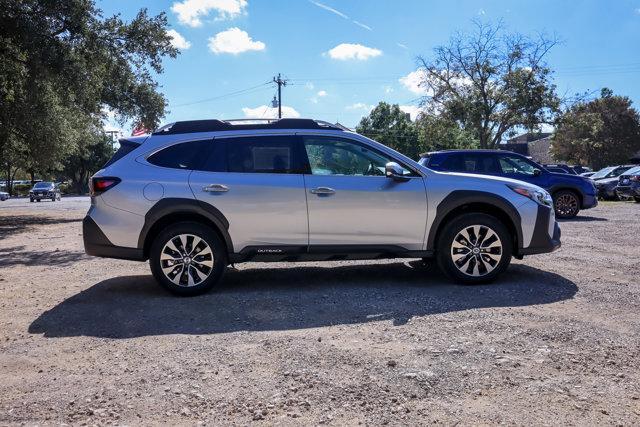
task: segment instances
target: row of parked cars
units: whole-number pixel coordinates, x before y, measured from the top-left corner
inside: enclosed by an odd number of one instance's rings
[[[598,198],[606,200],[633,199],[640,204],[640,166],[636,165],[620,165],[603,168],[588,177],[595,182]]]

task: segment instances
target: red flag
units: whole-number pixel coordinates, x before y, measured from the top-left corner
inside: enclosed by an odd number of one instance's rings
[[[132,132],[132,136],[139,136],[150,133],[149,130],[140,124],[139,124],[134,127]]]

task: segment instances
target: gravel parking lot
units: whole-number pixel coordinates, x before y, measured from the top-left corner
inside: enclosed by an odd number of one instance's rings
[[[66,198],[61,202],[30,203],[22,198],[0,203],[0,424],[141,424],[195,424],[201,421],[210,424],[393,424],[585,424],[636,425],[640,424],[640,248],[640,205],[626,202],[605,203],[562,225],[563,247],[555,253],[515,260],[505,275],[494,285],[468,287],[449,284],[434,268],[413,260],[287,264],[243,264],[229,270],[219,291],[195,298],[175,298],[154,284],[146,263],[90,258],[83,253],[80,222],[90,204],[88,198]]]

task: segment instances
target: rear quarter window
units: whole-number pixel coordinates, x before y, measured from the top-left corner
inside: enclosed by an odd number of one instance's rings
[[[178,169],[184,169],[188,170],[199,169],[209,156],[209,151],[212,145],[212,140],[202,140],[198,141],[192,141],[175,144],[160,150],[147,158],[148,162],[154,165],[167,168]]]

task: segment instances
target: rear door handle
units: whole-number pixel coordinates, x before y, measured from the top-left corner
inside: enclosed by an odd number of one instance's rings
[[[221,184],[211,184],[203,187],[203,191],[213,193],[219,193],[228,192],[229,188],[225,185]]]
[[[334,189],[327,187],[318,187],[310,190],[311,194],[324,195],[330,195],[335,194],[336,191]]]

